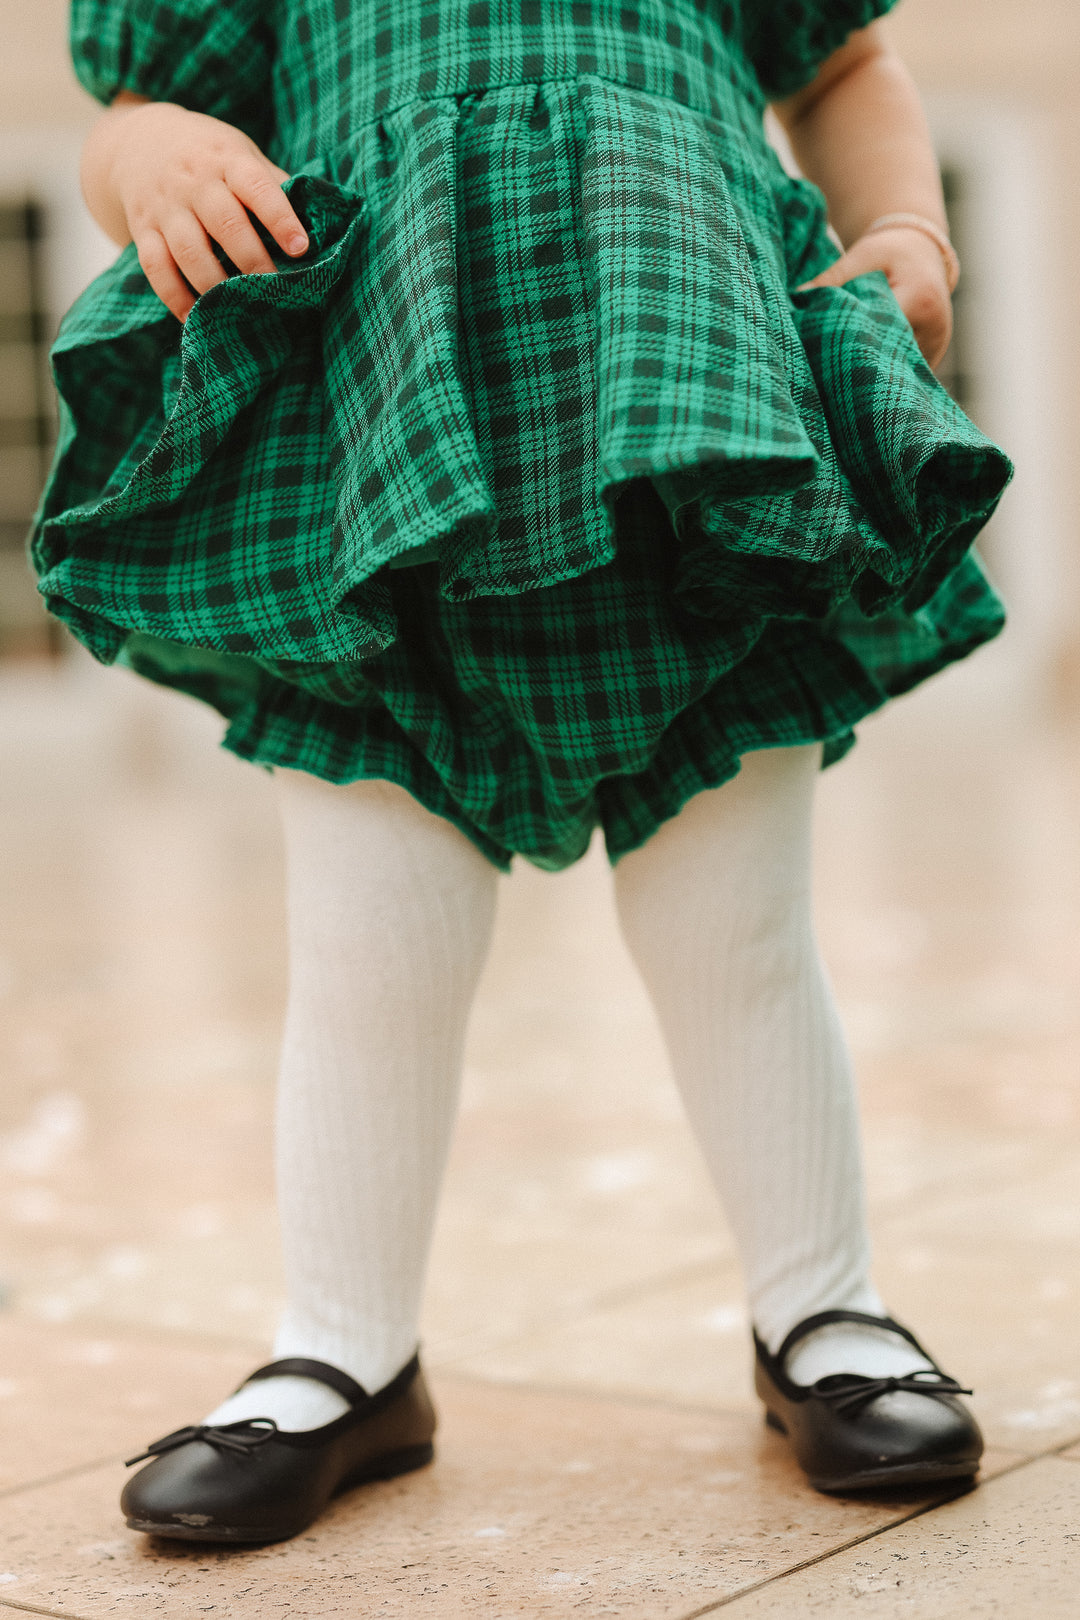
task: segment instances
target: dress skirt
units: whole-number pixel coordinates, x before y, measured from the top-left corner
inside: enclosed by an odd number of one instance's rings
[[[692,794],[732,777],[747,750],[823,741],[827,763],[846,752],[859,719],[996,634],[1002,609],[969,549],[1009,479],[1009,462],[968,420],[927,369],[883,275],[864,276],[842,288],[800,289],[834,257],[818,192],[788,175],[722,103],[578,71],[454,93],[409,95],[292,168],[287,190],[311,234],[310,253],[268,277],[232,275],[200,299],[182,329],[155,298],[129,246],[68,315],[54,353],[64,430],[32,544],[45,601],[95,653],[211,703],[227,718],[226,745],[248,760],[306,770],[333,782],[386,777],[456,824],[499,866],[518,854],[551,869],[576,860],[601,825],[613,860],[641,843]]]

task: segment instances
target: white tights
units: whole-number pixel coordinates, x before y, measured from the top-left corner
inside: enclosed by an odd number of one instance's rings
[[[388,1382],[414,1350],[426,1259],[455,1110],[466,1021],[492,928],[497,873],[458,830],[385,781],[334,787],[292,772],[279,772],[288,856],[291,981],[279,1099],[278,1173],[288,1301],[274,1353],[332,1361],[373,1391]],[[615,869],[616,896],[624,934],[657,1008],[690,1120],[736,1236],[755,1325],[774,1350],[793,1324],[816,1311],[839,1306],[881,1313],[870,1280],[856,1108],[846,1048],[812,934],[809,825],[819,749],[808,747],[750,754],[735,780],[697,796]],[[865,1329],[831,1328],[812,1336],[788,1361],[792,1376],[808,1382],[828,1371],[904,1371],[918,1360],[892,1336]],[[344,1408],[339,1396],[306,1379],[283,1378],[250,1385],[210,1416],[220,1423],[259,1412],[297,1429],[328,1421]]]

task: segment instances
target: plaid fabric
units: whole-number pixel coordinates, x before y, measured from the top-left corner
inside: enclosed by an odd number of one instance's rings
[[[209,700],[230,718],[227,746],[262,763],[295,765],[335,781],[385,775],[457,823],[498,863],[517,852],[552,868],[576,858],[599,822],[614,857],[640,842],[693,791],[726,779],[747,749],[824,739],[836,758],[860,716],[996,632],[1001,610],[966,551],[1008,479],[1008,462],[962,415],[927,371],[882,276],[808,294],[791,291],[832,257],[818,194],[784,175],[761,135],[762,89],[734,8],[655,0],[633,12],[607,5],[398,0],[394,7],[284,3],[270,46],[263,7],[76,2],[75,59],[104,96],[122,84],[164,95],[170,17],[206,16],[202,74],[183,64],[181,96],[228,115],[226,58],[248,31],[254,60],[273,61],[271,149],[298,174],[289,190],[312,230],[312,252],[273,278],[234,276],[200,300],[182,333],[154,298],[129,248],[68,315],[54,358],[66,422],[33,546],[45,597],[95,652]],[[243,108],[259,101],[245,78]]]
[[[456,823],[494,863],[507,868],[515,852],[548,869],[560,869],[582,854],[599,823],[612,861],[641,843],[692,795],[734,776],[745,751],[824,740],[826,764],[839,760],[853,743],[852,726],[882,703],[985,641],[1000,628],[1000,613],[975,562],[967,559],[920,613],[865,618],[850,602],[828,621],[721,622],[682,609],[673,587],[677,563],[666,509],[650,482],[628,485],[618,503],[619,567],[598,568],[564,584],[511,597],[448,603],[435,588],[435,565],[393,571],[389,588],[401,632],[389,648],[363,665],[299,669],[197,650],[139,635],[128,640],[123,659],[141,674],[204,698],[230,717],[226,745],[243,758],[307,770],[335,781],[377,776],[398,782],[429,808]]]
[[[809,82],[820,63],[842,45],[853,30],[864,27],[888,10],[892,0],[794,0],[750,0],[743,8],[745,48],[763,90],[773,100],[789,95]]]

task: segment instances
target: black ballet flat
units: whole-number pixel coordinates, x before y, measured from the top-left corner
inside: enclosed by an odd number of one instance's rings
[[[798,1323],[773,1357],[755,1332],[755,1387],[766,1408],[766,1421],[789,1438],[796,1457],[815,1489],[829,1493],[845,1493],[964,1481],[975,1477],[983,1449],[983,1437],[973,1416],[958,1396],[971,1393],[941,1370],[909,1331],[894,1320],[847,1310],[827,1310]],[[906,1339],[932,1367],[903,1376],[878,1378],[848,1373],[831,1374],[810,1385],[798,1385],[785,1374],[786,1358],[795,1345],[817,1329],[842,1321],[886,1329]]]
[[[307,1528],[336,1494],[361,1483],[393,1477],[431,1462],[436,1417],[416,1355],[386,1387],[371,1396],[343,1371],[317,1360],[290,1357],[261,1367],[245,1381],[295,1374],[324,1383],[348,1400],[351,1410],[321,1428],[284,1432],[269,1418],[256,1418],[220,1426],[199,1425],[181,1429],[153,1443],[127,1466],[151,1458],[149,1465],[128,1481],[120,1501],[128,1527],[160,1537],[203,1542],[266,1543],[287,1539]]]

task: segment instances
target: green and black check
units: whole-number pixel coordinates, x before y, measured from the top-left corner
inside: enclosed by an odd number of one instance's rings
[[[312,251],[271,278],[233,276],[199,300],[183,331],[155,299],[129,247],[69,313],[55,351],[65,429],[33,544],[45,598],[96,654],[208,700],[229,718],[226,745],[252,760],[301,768],[333,781],[385,776],[458,825],[499,865],[518,853],[551,868],[576,859],[599,823],[613,859],[641,842],[692,793],[731,777],[746,750],[821,740],[836,759],[863,715],[997,633],[1002,610],[968,550],[1007,482],[1010,467],[929,374],[882,276],[864,277],[842,289],[796,290],[833,257],[818,193],[784,174],[761,130],[764,99],[806,82],[825,55],[890,1],[526,0],[74,0],[74,56],[84,82],[105,101],[125,86],[241,123],[294,175],[289,192],[311,229]]]

